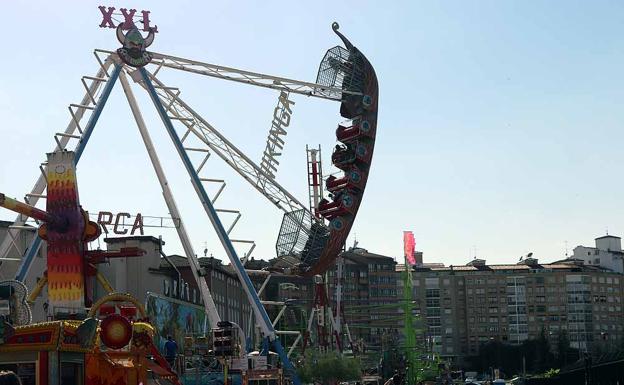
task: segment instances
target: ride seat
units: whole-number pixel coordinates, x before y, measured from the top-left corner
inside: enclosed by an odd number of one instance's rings
[[[351,126],[338,125],[336,132],[337,139],[342,142],[346,143],[356,139],[360,136],[361,132],[360,130],[359,123]]]

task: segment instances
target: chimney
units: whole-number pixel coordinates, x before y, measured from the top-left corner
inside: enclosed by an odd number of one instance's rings
[[[414,251],[413,255],[415,260],[415,265],[418,266],[422,266],[423,264],[423,252],[421,251]]]

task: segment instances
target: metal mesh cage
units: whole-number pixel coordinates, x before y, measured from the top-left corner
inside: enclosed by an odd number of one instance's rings
[[[299,210],[284,214],[276,246],[277,257],[295,254],[295,250],[301,251],[305,245],[307,238],[304,231],[301,230],[304,225],[303,219],[307,210]]]
[[[282,223],[276,245],[277,258],[288,258],[295,257],[301,262],[307,265],[311,266],[318,260],[329,237],[329,229],[323,224],[313,218],[308,210],[301,209],[288,213],[284,214]]]
[[[362,56],[356,50],[350,51],[340,46],[336,46],[328,50],[320,64],[317,76],[316,83],[326,86],[340,88],[347,91],[356,92],[362,92],[363,88]]]

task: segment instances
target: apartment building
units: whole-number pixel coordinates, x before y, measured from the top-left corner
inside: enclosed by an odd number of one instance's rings
[[[161,252],[164,242],[157,238],[150,236],[130,236],[132,237],[106,238],[107,250],[119,250],[124,247],[139,247],[147,253],[141,257],[115,258],[108,263],[99,266],[100,271],[117,291],[128,293],[143,301],[151,293],[183,302],[189,305],[203,306],[203,301],[193,275],[187,258],[179,255],[165,255]],[[231,268],[222,264],[220,260],[211,257],[198,259],[201,269],[200,273],[206,281],[216,306],[218,312],[222,318],[238,323],[244,330],[248,330],[251,310],[247,297],[237,276]],[[98,288],[97,297],[104,295],[102,288]]]
[[[583,260],[585,265],[596,265],[605,267],[615,272],[624,273],[624,252],[621,247],[621,238],[613,235],[606,235],[596,238],[595,239],[595,247],[578,246],[574,248],[572,258]]]
[[[342,304],[345,314],[345,319],[354,340],[361,340],[367,349],[377,350],[382,348],[382,343],[398,333],[397,312],[397,285],[396,262],[393,258],[373,253],[361,248],[353,248],[342,254],[343,264],[341,277],[337,276],[338,269],[337,265],[328,271],[328,278],[329,297],[332,303],[332,308],[336,309],[336,287],[338,280],[342,278]]]
[[[146,251],[146,255],[140,257],[115,259],[101,266],[101,271],[118,290],[132,294],[143,301],[148,293],[152,293],[191,305],[203,307],[203,301],[187,258],[179,255],[166,255],[160,252],[162,247],[161,240],[150,236],[136,236],[132,237],[109,238],[105,240],[108,250],[117,250],[123,247],[136,246]],[[289,305],[282,313],[276,327],[285,330],[300,330],[308,318],[314,293],[312,279],[308,277],[289,276],[276,272],[271,273],[271,278],[267,281],[269,265],[267,261],[251,259],[246,263],[246,268],[256,272],[250,274],[251,280],[263,301],[270,318],[274,320],[282,310],[284,302]],[[256,324],[248,298],[237,275],[232,267],[212,257],[197,258],[200,266],[200,275],[205,279],[221,319],[237,323],[249,337],[258,342]]]
[[[624,276],[600,266],[588,265],[577,259],[569,259],[541,265],[536,258],[528,258],[516,264],[502,265],[487,265],[485,260],[476,259],[463,266],[436,267],[430,268],[416,267],[413,272],[413,297],[421,315],[424,335],[439,354],[452,360],[478,353],[480,345],[493,339],[512,344],[519,344],[528,339],[536,339],[543,328],[549,338],[555,338],[561,330],[566,330],[572,347],[589,351],[598,344],[615,343],[624,337],[623,324]],[[405,267],[401,264],[396,271],[403,272]]]

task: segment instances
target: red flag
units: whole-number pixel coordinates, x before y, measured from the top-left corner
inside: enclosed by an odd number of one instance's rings
[[[414,256],[415,246],[416,242],[413,233],[410,231],[404,231],[404,254],[407,260],[410,265],[415,265],[416,261]]]

